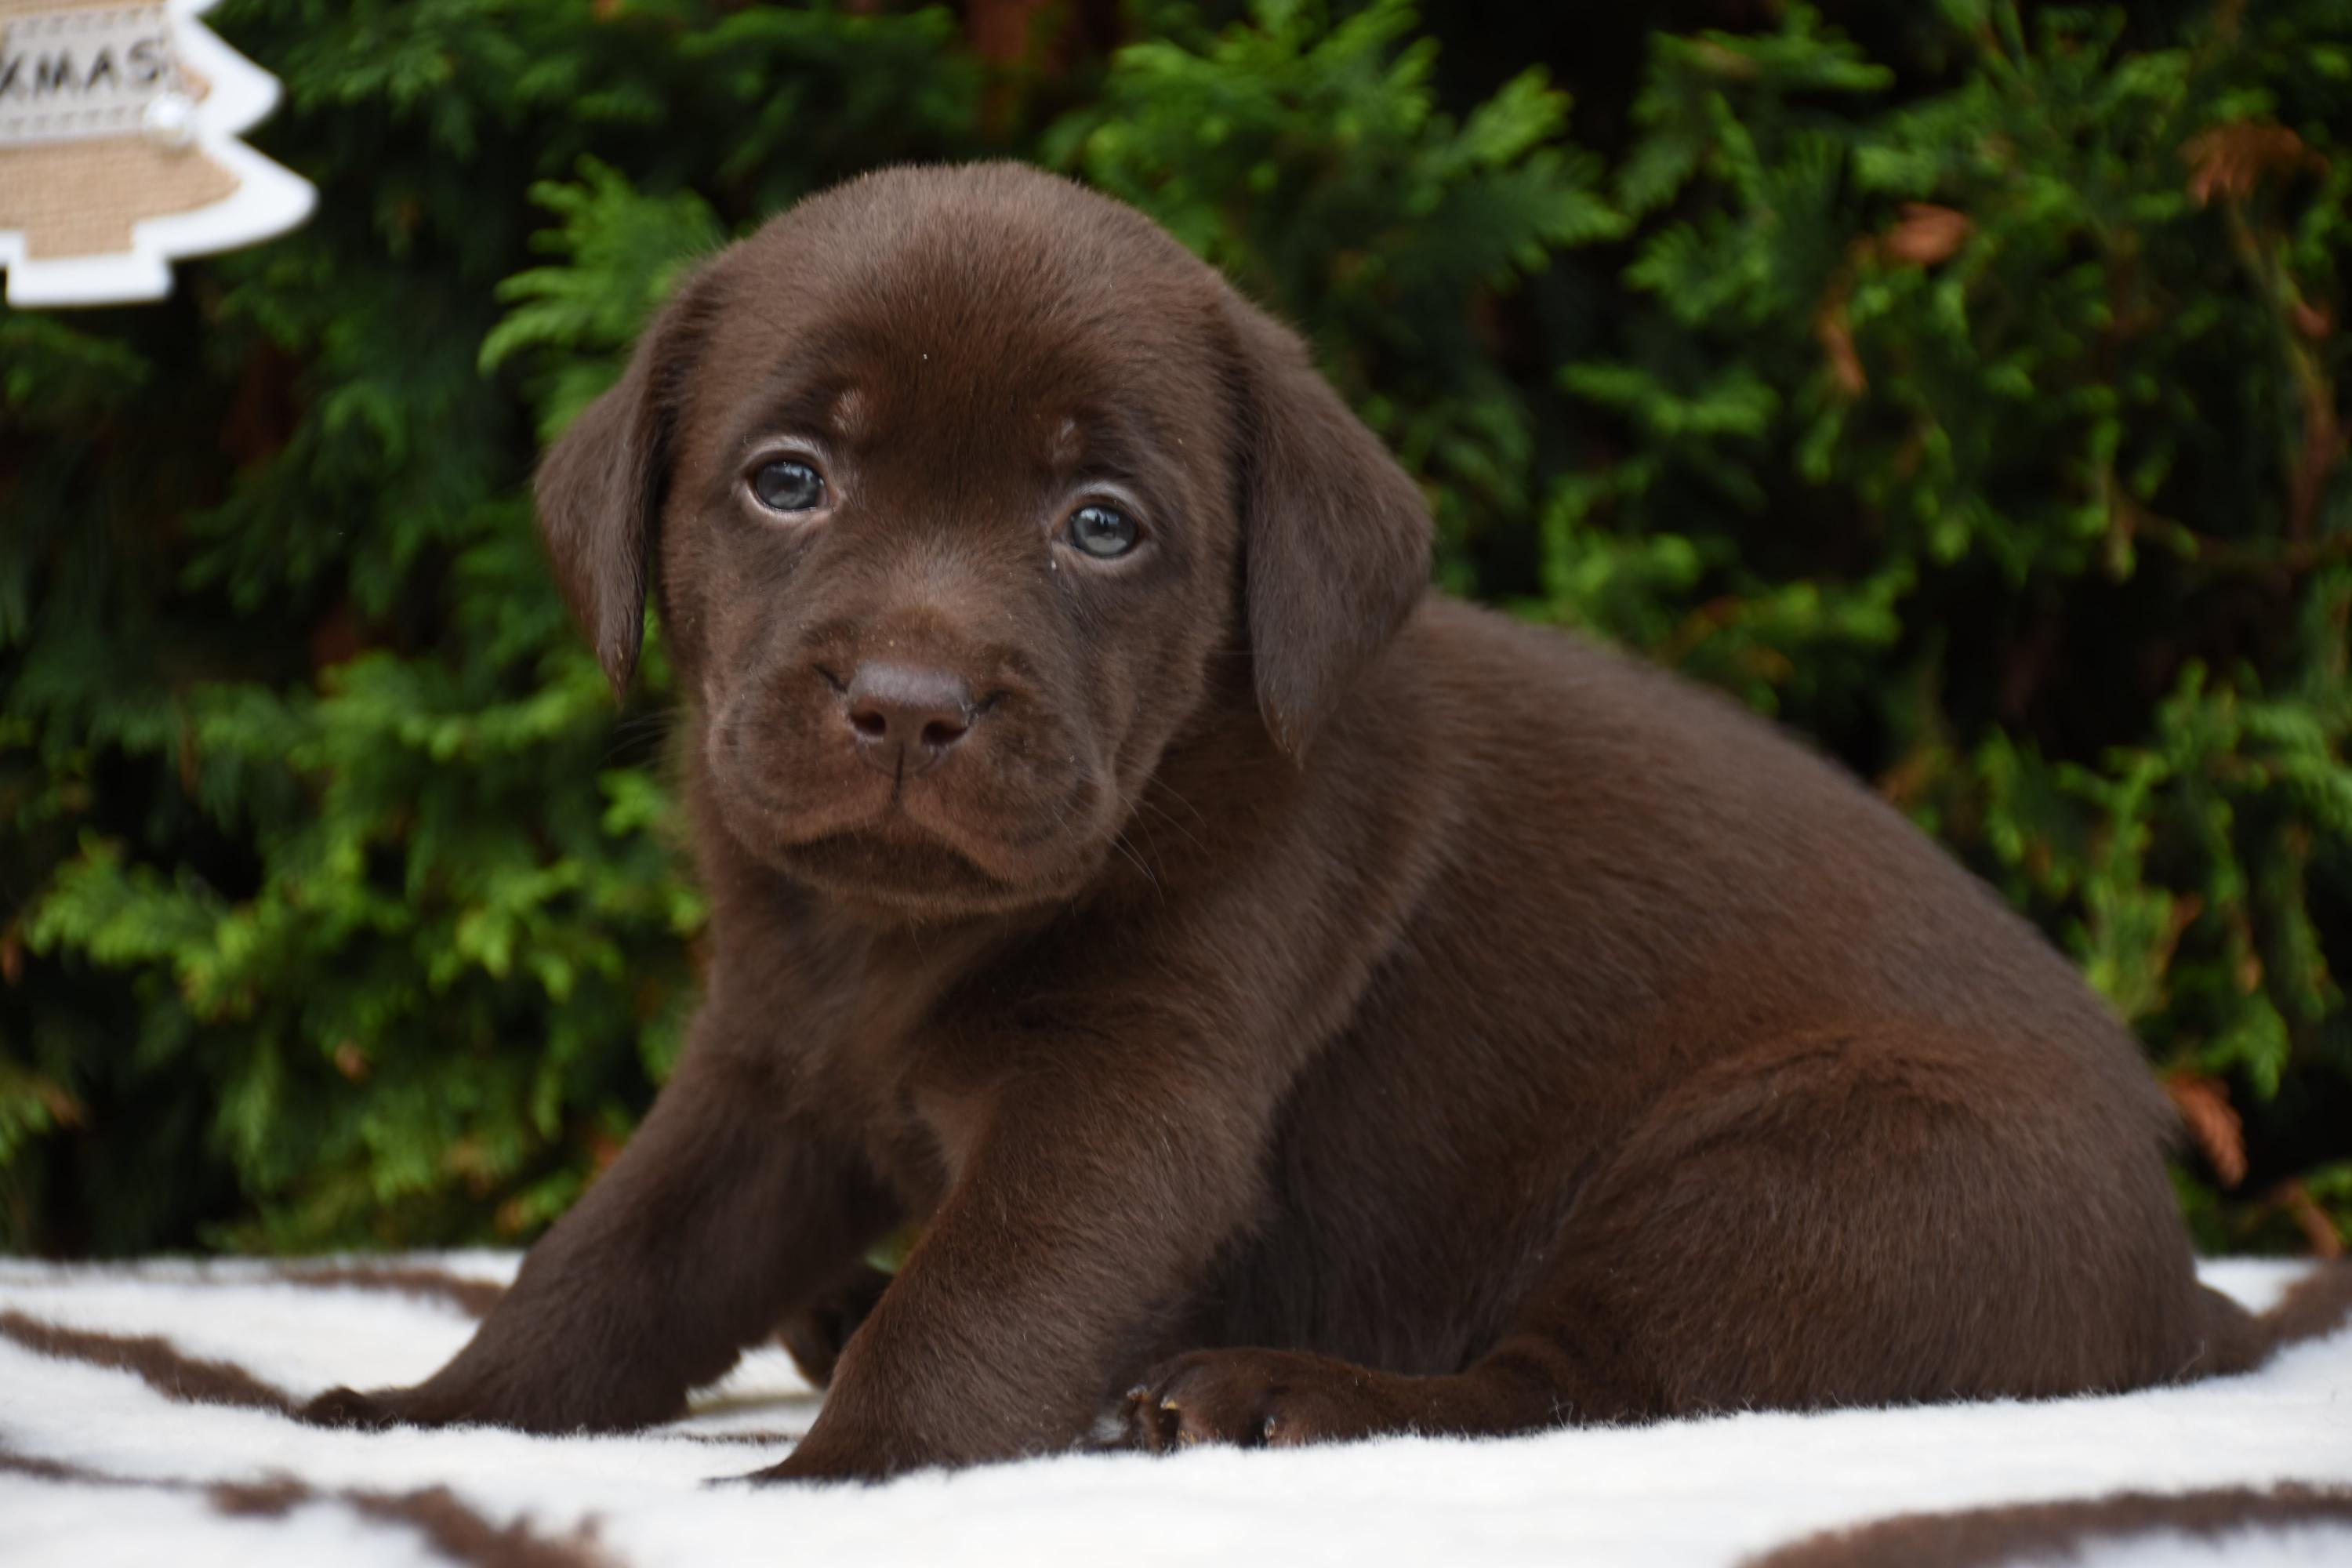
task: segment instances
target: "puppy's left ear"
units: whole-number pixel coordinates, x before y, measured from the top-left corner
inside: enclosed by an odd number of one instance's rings
[[[535,493],[540,527],[564,599],[593,645],[616,696],[632,679],[641,650],[647,576],[667,482],[669,435],[684,365],[701,340],[709,312],[710,271],[688,279],[640,337],[622,379],[586,408],[545,455],[537,474]]]
[[[1258,705],[1278,746],[1297,760],[1352,680],[1391,638],[1429,584],[1432,524],[1418,486],[1319,374],[1299,337],[1231,293],[1227,305],[1239,353],[1243,552],[1249,633]]]

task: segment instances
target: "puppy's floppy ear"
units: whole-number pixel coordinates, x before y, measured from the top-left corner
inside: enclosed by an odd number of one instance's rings
[[[1423,594],[1430,576],[1431,517],[1418,487],[1319,374],[1298,336],[1229,292],[1227,311],[1238,346],[1242,541],[1249,635],[1259,707],[1276,742],[1297,760],[1354,677],[1389,640]]]
[[[632,679],[641,649],[647,574],[667,480],[669,435],[684,366],[699,345],[709,311],[710,272],[688,279],[639,339],[622,379],[584,410],[543,457],[534,489],[540,525],[564,599],[589,638],[617,696]]]

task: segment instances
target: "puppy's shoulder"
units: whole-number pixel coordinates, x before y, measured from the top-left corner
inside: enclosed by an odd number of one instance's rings
[[[1868,817],[1873,832],[1895,826],[1867,790],[1806,742],[1721,692],[1574,630],[1538,625],[1433,592],[1416,611],[1389,660],[1389,706],[1415,713],[1431,732],[1431,749],[1459,784],[1480,795],[1525,795],[1553,812],[1570,803],[1581,809],[1620,809],[1646,819],[1672,816],[1724,831],[1753,829],[1764,821]]]
[[[1540,728],[1624,722],[1642,728],[1664,725],[1769,731],[1770,727],[1727,697],[1576,629],[1539,624],[1433,590],[1419,605],[1399,640],[1400,673],[1457,707],[1476,701],[1483,712],[1499,718],[1524,713]]]

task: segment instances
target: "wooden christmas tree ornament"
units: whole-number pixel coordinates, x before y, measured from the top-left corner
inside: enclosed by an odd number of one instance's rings
[[[106,0],[0,0],[0,267],[6,268],[6,300],[14,307],[89,305],[163,298],[171,289],[171,258],[235,247],[281,233],[307,216],[316,196],[310,184],[236,140],[276,104],[279,84],[195,21],[216,0],[158,0],[142,5]]]

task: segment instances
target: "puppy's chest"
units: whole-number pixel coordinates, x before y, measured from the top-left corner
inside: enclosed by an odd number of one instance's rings
[[[1011,1070],[1004,1034],[973,1018],[944,1021],[928,1014],[881,1020],[842,1039],[835,1059],[827,1064],[842,1131],[864,1147],[876,1166],[911,1209],[928,1213],[970,1168],[995,1116]]]
[[[810,996],[812,1016],[830,1021],[804,1036],[822,1104],[841,1136],[865,1149],[880,1174],[919,1212],[929,1209],[971,1167],[1014,1079],[1053,1075],[1070,1036],[1062,1012],[1100,1000],[1052,942],[1039,943],[1029,931],[869,938],[851,958],[830,965],[824,994]]]

